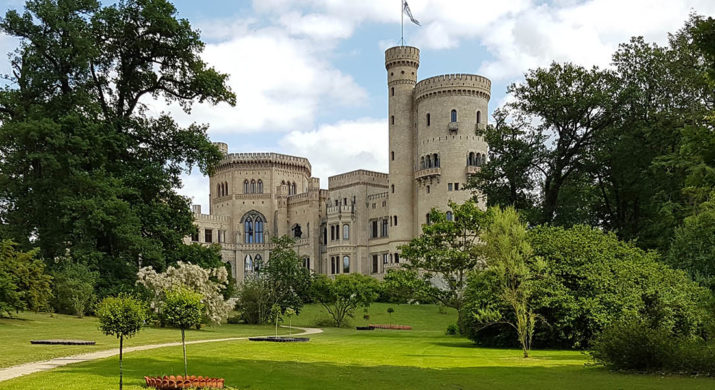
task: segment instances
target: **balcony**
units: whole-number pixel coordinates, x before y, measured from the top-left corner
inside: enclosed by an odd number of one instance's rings
[[[477,166],[469,165],[468,167],[467,165],[465,170],[467,175],[475,174],[481,170],[481,167]]]
[[[342,215],[344,214],[349,215],[353,215],[354,213],[354,206],[352,205],[340,205],[336,206],[332,205],[334,206],[328,206],[327,208],[327,212],[328,216],[335,215]]]
[[[428,168],[419,170],[415,172],[415,178],[416,180],[420,180],[435,177],[437,177],[441,175],[441,169],[438,167],[431,167],[433,168]]]
[[[448,131],[451,133],[455,133],[458,131],[459,127],[459,122],[449,122],[448,125]]]

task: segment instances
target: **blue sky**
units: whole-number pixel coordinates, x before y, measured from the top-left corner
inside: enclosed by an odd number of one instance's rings
[[[400,43],[400,0],[174,0],[179,16],[187,19],[200,30],[207,45],[203,56],[207,62],[231,76],[229,83],[239,97],[237,107],[196,105],[190,115],[160,101],[144,101],[155,114],[166,110],[175,115],[181,123],[208,123],[210,139],[229,143],[230,152],[272,151],[308,157],[324,188],[329,175],[360,168],[387,171],[387,113],[384,59],[384,49]],[[405,22],[405,43],[421,48],[420,79],[444,73],[476,73],[492,79],[491,111],[507,100],[506,89],[511,82],[519,82],[528,69],[547,65],[553,61],[570,61],[581,65],[606,67],[617,45],[636,35],[643,35],[648,41],[665,44],[668,33],[680,28],[691,12],[709,16],[715,15],[715,0],[497,0],[409,0],[410,8],[422,27]],[[185,176],[181,192],[206,208],[208,197],[207,179],[195,172]],[[14,39],[0,34],[0,51],[9,52],[17,43]],[[0,0],[0,12],[23,6],[21,0]],[[0,56],[0,73],[8,73],[9,66],[5,56]]]

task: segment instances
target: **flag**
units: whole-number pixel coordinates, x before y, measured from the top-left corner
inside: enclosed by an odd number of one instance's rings
[[[413,23],[419,26],[421,26],[420,22],[414,18],[412,14],[408,4],[406,0],[403,0],[403,11],[409,18]]]

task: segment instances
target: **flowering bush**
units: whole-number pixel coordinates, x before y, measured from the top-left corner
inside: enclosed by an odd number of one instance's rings
[[[145,287],[150,295],[150,308],[158,315],[165,297],[165,292],[173,289],[178,286],[182,286],[202,295],[202,302],[204,306],[203,315],[205,320],[217,324],[225,321],[235,305],[235,298],[224,299],[222,292],[228,285],[228,271],[222,267],[210,269],[206,269],[190,263],[178,262],[176,266],[169,266],[165,272],[158,273],[151,267],[142,267],[137,274],[138,279],[137,284]]]

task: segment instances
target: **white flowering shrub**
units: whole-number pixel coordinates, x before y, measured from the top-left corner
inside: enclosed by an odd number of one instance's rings
[[[229,283],[227,270],[223,267],[208,269],[190,263],[178,262],[176,266],[169,266],[165,272],[157,273],[151,266],[140,268],[137,274],[138,279],[137,284],[145,287],[150,295],[150,308],[158,315],[165,292],[179,286],[183,286],[203,296],[202,302],[204,306],[204,318],[214,324],[219,324],[227,319],[228,315],[234,309],[236,298],[224,299],[222,292]]]

